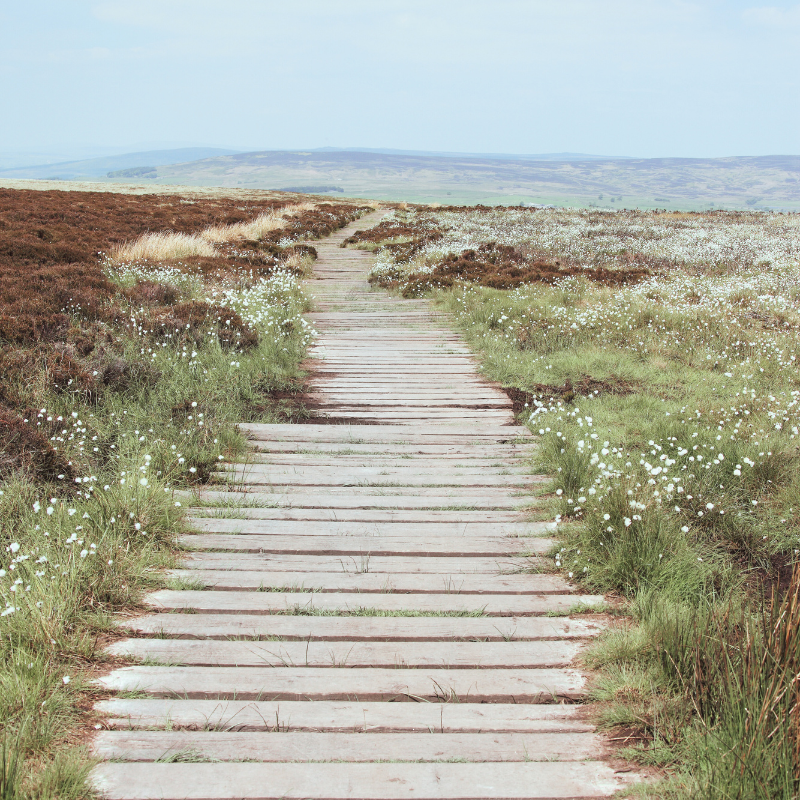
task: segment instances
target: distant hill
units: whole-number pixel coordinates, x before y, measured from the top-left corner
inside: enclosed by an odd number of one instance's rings
[[[473,153],[467,152],[443,151],[428,151],[406,150],[379,148],[349,148],[323,147],[310,150],[313,152],[360,152],[393,155],[423,156],[453,158],[471,158],[497,160],[569,161],[617,160],[631,158],[626,156],[609,156],[567,152],[538,154]]]
[[[313,150],[246,152],[208,148],[153,151],[0,171],[0,178],[49,178],[114,181],[129,183],[232,187],[341,194],[375,199],[448,204],[537,204],[684,209],[711,208],[774,208],[800,211],[800,156],[786,155],[705,159],[669,158],[646,159],[607,157],[575,153],[528,155],[436,153],[372,149],[322,148]]]
[[[314,151],[273,151],[232,154],[158,168],[157,183],[260,188],[333,185],[343,188],[346,195],[418,202],[513,204],[526,203],[598,205],[604,207],[633,207],[706,208],[711,206],[800,209],[800,156],[737,157],[713,159],[687,159],[683,158],[563,160],[508,159],[395,154],[370,151],[318,150]]]
[[[145,167],[151,170],[163,165],[194,161],[233,154],[238,151],[219,148],[191,147],[183,148],[130,153],[76,161],[36,165],[0,170],[0,178],[56,179],[67,180],[94,178],[105,178],[109,172],[118,172]]]

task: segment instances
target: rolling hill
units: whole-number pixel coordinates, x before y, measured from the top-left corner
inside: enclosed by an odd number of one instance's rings
[[[357,151],[271,151],[228,155],[159,168],[156,180],[163,183],[232,186],[278,189],[298,185],[334,185],[342,187],[347,195],[419,202],[510,204],[531,203],[625,207],[709,208],[712,203],[719,207],[748,207],[800,209],[800,156],[737,157],[713,159],[598,159],[582,161],[479,158],[474,157],[411,155]]]
[[[0,178],[15,179],[39,179],[76,180],[94,178],[106,178],[109,172],[124,171],[145,167],[158,167],[163,165],[194,161],[233,154],[237,151],[218,148],[191,147],[184,148],[138,152],[74,161],[27,166],[0,170]]]
[[[327,190],[338,195],[425,203],[510,205],[541,204],[630,208],[706,209],[710,207],[800,210],[800,156],[784,155],[703,159],[675,158],[635,159],[564,153],[522,156],[450,154],[404,151],[323,148],[315,150],[244,152],[188,148],[182,150],[154,151],[54,165],[0,171],[0,180],[31,178],[89,179],[149,185],[174,185],[298,191]]]

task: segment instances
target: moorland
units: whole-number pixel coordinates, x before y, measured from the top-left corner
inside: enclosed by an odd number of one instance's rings
[[[145,589],[163,584],[158,570],[175,562],[183,511],[172,491],[207,481],[215,463],[244,449],[236,422],[288,420],[295,411],[279,399],[298,391],[299,366],[313,331],[301,314],[309,304],[298,283],[317,255],[311,241],[346,224],[369,209],[354,203],[318,204],[307,198],[266,193],[220,192],[139,195],[116,192],[0,191],[0,601],[0,716],[3,720],[0,766],[0,798],[80,798],[92,796],[85,779],[91,764],[84,744],[98,722],[90,708],[98,696],[89,679],[110,664],[102,646],[116,636],[111,614],[136,612]]]
[[[376,228],[351,236],[348,245],[377,251],[371,282],[409,297],[426,295],[451,314],[482,361],[484,374],[509,388],[521,418],[540,440],[537,468],[553,478],[543,497],[560,524],[564,539],[553,555],[555,566],[586,588],[617,599],[624,616],[583,658],[586,666],[597,670],[592,709],[629,758],[664,770],[667,780],[641,792],[659,797],[794,798],[800,786],[800,492],[800,346],[800,218],[794,214],[627,212],[479,208],[398,210]]]
[[[538,442],[533,468],[551,477],[537,502],[560,522],[561,538],[549,566],[590,591],[606,593],[615,623],[582,658],[595,676],[590,712],[627,757],[653,768],[665,780],[639,790],[660,797],[791,798],[800,787],[800,578],[795,567],[800,546],[800,387],[798,380],[800,218],[794,214],[716,211],[703,213],[471,207],[439,208],[405,206],[344,244],[376,252],[375,288],[428,298],[452,315],[490,378],[504,385]],[[290,398],[303,392],[302,361],[314,333],[302,314],[310,305],[298,280],[313,267],[315,238],[355,220],[369,208],[362,202],[240,190],[171,190],[163,194],[110,186],[108,192],[4,191],[0,193],[0,540],[4,556],[0,569],[0,714],[5,721],[0,797],[88,798],[86,742],[97,724],[91,678],[111,665],[102,647],[116,636],[114,614],[138,612],[144,592],[165,583],[160,572],[176,563],[184,510],[176,493],[209,481],[217,461],[236,458],[246,448],[237,421],[301,421],[307,412]]]

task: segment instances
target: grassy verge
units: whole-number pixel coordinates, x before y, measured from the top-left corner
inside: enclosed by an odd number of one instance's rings
[[[361,212],[355,207],[339,208],[338,216],[305,207],[306,228],[295,218],[278,228],[282,240],[237,242],[235,250],[207,255],[197,263],[107,260],[78,266],[64,258],[70,243],[44,257],[51,283],[83,277],[50,303],[13,305],[35,274],[14,263],[16,251],[6,248],[1,298],[18,316],[2,330],[0,420],[3,453],[0,464],[0,717],[3,721],[0,760],[0,798],[82,798],[91,795],[85,781],[91,762],[86,745],[94,726],[92,676],[110,665],[101,648],[114,633],[112,613],[137,609],[144,591],[163,584],[159,570],[175,564],[175,539],[182,528],[183,508],[173,492],[211,480],[215,463],[243,452],[244,442],[236,423],[284,419],[273,394],[293,388],[312,332],[301,316],[307,305],[296,276],[307,267],[314,250],[295,242],[326,227],[341,226]],[[31,212],[33,237],[47,225],[42,210]],[[201,220],[229,226],[242,223],[241,214]],[[65,239],[83,235],[79,226],[60,228]],[[23,217],[25,197],[15,206],[10,205],[15,218]]]
[[[631,618],[602,637],[585,660],[600,673],[594,692],[599,720],[625,748],[624,755],[664,770],[665,781],[640,791],[657,797],[794,798],[800,789],[799,703],[800,637],[797,560],[800,540],[800,381],[797,370],[800,293],[797,288],[798,221],[793,215],[677,215],[469,209],[402,214],[405,233],[417,223],[416,239],[382,249],[374,280],[409,294],[428,293],[454,315],[490,378],[520,391],[521,418],[539,438],[536,466],[554,477],[547,501],[563,524],[563,541],[555,564],[586,589],[625,597]]]

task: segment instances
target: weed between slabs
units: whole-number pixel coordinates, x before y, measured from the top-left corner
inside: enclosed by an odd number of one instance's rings
[[[799,713],[800,617],[798,613],[800,530],[800,383],[798,376],[800,215],[724,212],[686,214],[475,208],[398,211],[384,222],[388,246],[370,239],[379,256],[372,280],[410,294],[426,292],[453,314],[482,360],[486,376],[507,385],[520,417],[540,439],[537,468],[554,476],[549,504],[564,533],[554,564],[590,591],[612,592],[627,598],[631,619],[600,638],[584,658],[600,675],[593,695],[600,720],[626,748],[623,754],[664,770],[665,781],[637,791],[661,797],[796,798],[800,789]]]
[[[243,420],[271,422],[279,419],[271,395],[295,387],[312,329],[301,316],[307,304],[297,279],[316,256],[313,247],[302,241],[345,225],[366,210],[352,205],[293,205],[273,199],[241,206],[241,201],[65,192],[19,192],[0,190],[0,228],[0,548],[0,716],[4,721],[0,791],[2,798],[88,798],[85,779],[90,763],[81,743],[92,724],[90,677],[103,666],[102,644],[113,631],[111,612],[136,607],[144,590],[157,586],[155,571],[174,564],[176,535],[182,531],[183,508],[172,492],[208,480],[218,461],[244,450],[235,424]],[[125,243],[160,227],[171,229],[159,241],[170,243],[175,232],[195,237],[207,232],[213,250],[174,259],[174,250],[148,251],[148,259],[122,258]],[[273,223],[252,225],[267,213]]]

